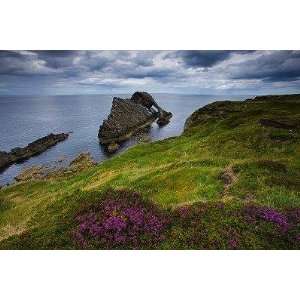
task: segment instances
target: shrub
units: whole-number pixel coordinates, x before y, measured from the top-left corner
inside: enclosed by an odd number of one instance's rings
[[[300,245],[300,209],[291,209],[280,211],[273,208],[252,203],[225,203],[220,201],[211,203],[200,203],[178,207],[172,210],[165,210],[151,202],[142,198],[140,194],[126,190],[117,191],[111,190],[98,197],[95,203],[81,210],[75,217],[75,228],[72,232],[74,241],[77,248],[92,249],[298,249]]]
[[[98,204],[92,206],[79,213],[76,218],[77,226],[73,234],[76,244],[81,248],[128,249],[133,249],[154,248],[164,237],[164,232],[168,223],[168,217],[156,206],[152,203],[143,199],[138,193],[122,190],[124,191],[109,191],[103,195]]]
[[[276,224],[283,232],[287,231],[289,225],[288,222],[287,218],[284,214],[279,212],[273,208],[268,207],[264,206],[252,205],[247,205],[244,209],[244,213],[246,217],[249,221],[255,221],[259,219]]]

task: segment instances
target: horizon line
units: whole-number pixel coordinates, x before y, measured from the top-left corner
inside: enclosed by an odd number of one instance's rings
[[[84,93],[56,94],[0,94],[0,97],[32,97],[51,96],[94,96],[98,95],[103,96],[125,95],[130,95],[133,93],[127,92],[122,92],[118,93]],[[178,95],[199,96],[249,96],[264,95],[268,95],[264,93],[251,94],[249,93],[234,94],[220,93],[191,93],[159,92],[153,92],[150,94],[153,94]],[[290,93],[276,93],[276,95],[286,94],[290,94]],[[296,93],[292,93],[291,94],[295,94]]]

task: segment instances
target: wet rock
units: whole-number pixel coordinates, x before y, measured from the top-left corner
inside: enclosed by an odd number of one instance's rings
[[[114,142],[110,144],[107,146],[107,152],[110,153],[115,153],[120,147],[120,145],[118,143]]]
[[[18,147],[13,149],[9,152],[5,152],[1,151],[0,154],[0,170],[5,168],[14,163],[21,162],[28,159],[33,156],[37,155],[45,151],[51,147],[64,140],[68,138],[69,134],[65,133],[55,134],[52,133],[35,141],[29,144],[23,148]]]
[[[167,125],[169,123],[172,116],[172,113],[171,112],[167,112],[163,111],[160,115],[157,121],[157,123],[160,127],[163,126]]]
[[[116,147],[113,143],[118,144],[128,139],[141,129],[149,127],[157,119],[161,119],[161,125],[167,124],[172,116],[172,114],[163,110],[149,93],[143,92],[135,92],[130,99],[125,99],[114,97],[113,100],[111,111],[107,119],[102,122],[104,123],[100,126],[98,136],[101,144],[108,146],[112,143],[111,150],[116,149]]]
[[[65,161],[66,160],[66,156],[61,156],[57,159],[57,163],[61,163]]]
[[[10,153],[2,151],[0,151],[0,170],[3,169],[11,164],[12,164],[12,158],[10,154]]]

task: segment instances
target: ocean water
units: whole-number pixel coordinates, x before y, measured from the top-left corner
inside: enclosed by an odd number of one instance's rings
[[[62,159],[65,164],[82,152],[90,152],[93,157],[97,162],[109,158],[97,140],[99,126],[109,113],[111,106],[113,95],[69,95],[67,96],[18,96],[14,97],[10,96],[0,96],[0,151],[8,151],[15,147],[23,147],[33,141],[50,133],[72,132],[68,139],[60,143],[41,154],[21,163],[12,165],[0,174],[0,185],[12,182],[17,174],[23,169],[33,165],[49,164]],[[173,117],[170,123],[164,127],[160,128],[154,123],[149,133],[149,135],[152,141],[159,140],[181,134],[186,118],[195,110],[211,102],[218,100],[241,100],[246,98],[246,96],[236,96],[232,97],[219,95],[186,95],[164,94],[154,94],[154,97],[162,108],[173,113]],[[137,142],[133,139],[124,144],[118,152],[123,151]],[[129,97],[129,95],[114,95],[122,97]]]

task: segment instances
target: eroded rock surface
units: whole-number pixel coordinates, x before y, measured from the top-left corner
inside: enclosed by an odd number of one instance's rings
[[[64,167],[39,165],[26,168],[18,174],[15,178],[17,182],[35,180],[51,179],[74,174],[78,172],[89,168],[95,165],[97,163],[93,159],[89,152],[84,152],[86,153],[81,153],[73,160],[69,163],[69,166]]]
[[[83,152],[85,153],[80,153],[75,159],[70,162],[68,169],[70,170],[77,171],[89,168],[90,167],[95,165],[96,163],[89,152]]]
[[[107,119],[102,122],[104,123],[100,126],[98,136],[101,144],[105,145],[108,152],[112,153],[118,150],[120,143],[128,139],[143,128],[149,128],[152,123],[156,120],[160,126],[166,125],[170,120],[173,114],[163,110],[149,93],[143,92],[135,92],[130,99],[125,99],[114,97],[113,100],[111,111]]]
[[[51,133],[51,134],[41,138],[29,144],[25,148],[18,147],[13,149],[9,152],[0,151],[0,170],[8,167],[9,165],[26,160],[33,156],[37,155],[45,151],[49,148],[55,145],[59,142],[63,141],[68,138],[69,134],[65,133],[55,134]]]

